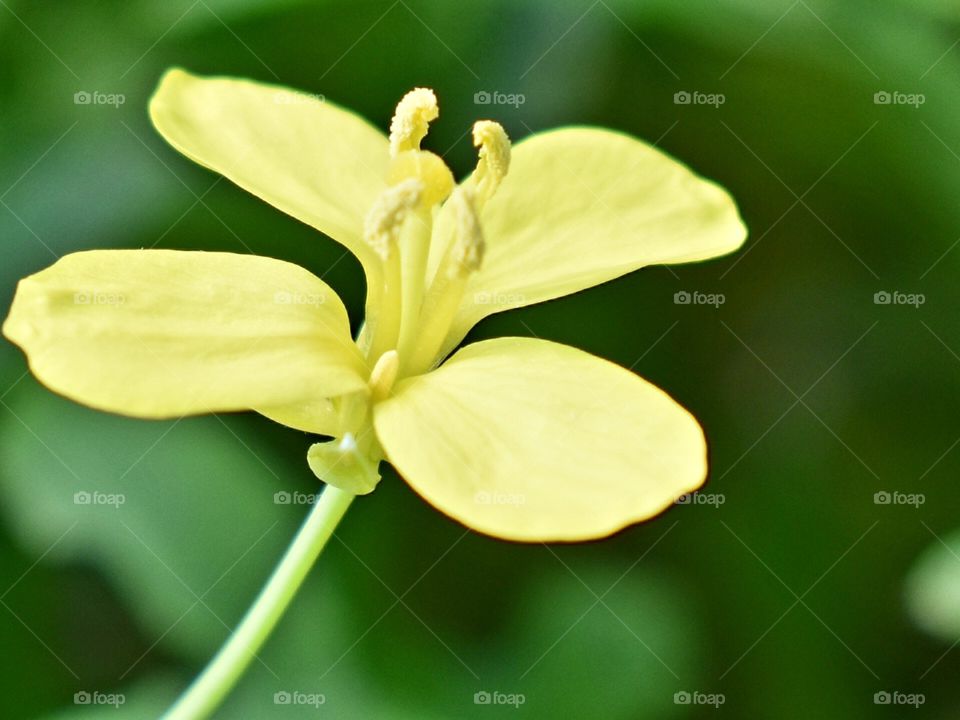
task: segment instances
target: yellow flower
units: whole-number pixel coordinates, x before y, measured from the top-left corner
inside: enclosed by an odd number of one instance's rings
[[[311,446],[307,460],[320,479],[354,494],[370,492],[379,480],[378,463],[384,458],[430,503],[473,529],[522,542],[598,538],[653,515],[702,483],[706,474],[706,443],[695,419],[661,390],[625,369],[576,349],[539,339],[503,338],[471,344],[449,356],[473,325],[490,314],[577,292],[650,264],[699,261],[730,252],[741,246],[746,232],[729,194],[640,140],[602,129],[570,127],[532,135],[513,147],[499,124],[484,119],[473,127],[480,158],[475,172],[458,186],[441,158],[419,147],[439,109],[432,90],[415,89],[401,100],[387,137],[357,116],[332,104],[288,90],[237,79],[201,78],[171,69],[151,101],[150,114],[157,129],[176,149],[278,208],[339,241],[359,258],[368,284],[365,325],[354,342],[344,307],[335,292],[307,270],[275,259],[225,253],[158,250],[111,250],[74,253],[21,282],[2,332],[26,352],[32,371],[48,387],[88,406],[142,418],[167,418],[200,413],[253,410],[291,427],[334,438]]]

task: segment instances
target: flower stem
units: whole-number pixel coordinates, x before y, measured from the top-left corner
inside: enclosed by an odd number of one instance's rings
[[[257,598],[231,636],[203,671],[164,716],[162,720],[202,720],[209,717],[217,708],[237,682],[275,627],[355,496],[332,486],[328,486],[318,496],[314,506],[283,557]]]

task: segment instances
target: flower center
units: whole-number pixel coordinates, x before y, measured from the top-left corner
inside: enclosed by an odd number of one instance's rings
[[[419,147],[439,109],[433,90],[418,88],[407,93],[398,104],[390,126],[390,151],[392,159],[387,180],[390,187],[376,200],[365,221],[365,239],[383,260],[380,285],[368,288],[366,325],[359,341],[371,362],[395,350],[391,381],[381,393],[385,397],[393,380],[428,370],[436,361],[461,303],[469,276],[481,267],[485,246],[480,214],[508,172],[510,161],[510,141],[500,124],[489,120],[475,122],[472,141],[478,149],[479,161],[471,178],[456,187],[451,171],[440,157]],[[371,377],[371,389],[383,387]]]
[[[375,201],[364,221],[364,238],[381,259],[381,271],[367,289],[366,320],[357,341],[372,367],[367,390],[335,399],[340,421],[338,439],[313,445],[307,457],[314,472],[330,484],[358,494],[370,493],[379,481],[378,464],[384,455],[373,430],[373,405],[388,397],[398,379],[427,371],[439,361],[444,342],[461,304],[469,277],[480,268],[486,250],[480,215],[507,173],[510,161],[510,142],[502,126],[490,120],[477,121],[473,128],[473,141],[480,158],[472,176],[458,187],[449,168],[439,156],[419,148],[431,122],[440,115],[433,91],[417,87],[399,102],[390,126],[390,167],[387,182],[389,186]]]

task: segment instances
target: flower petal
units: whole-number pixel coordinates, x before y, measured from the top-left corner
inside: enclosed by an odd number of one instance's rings
[[[357,346],[350,339],[348,317],[338,297],[325,283],[297,265],[269,258],[225,253],[160,250],[111,250],[70,253],[48,268],[21,281],[2,333],[25,351],[34,375],[50,388],[74,400],[96,408],[144,418],[164,418],[200,413],[286,406],[364,388],[366,370]]]
[[[306,398],[299,402],[283,406],[257,407],[258,412],[273,421],[308,433],[333,436],[337,435],[340,427],[340,416],[330,398]]]
[[[571,347],[529,338],[502,338],[468,345],[435,371],[400,382],[393,396],[375,407],[375,428],[387,458],[418,493],[444,512],[472,528],[500,538],[523,541],[572,541],[598,538],[659,513],[679,497],[701,486],[706,474],[706,448],[702,431],[694,418],[661,390],[621,367]]]
[[[535,134],[515,145],[509,172],[481,215],[487,245],[482,267],[470,280],[464,300],[444,347],[447,352],[458,344],[473,325],[490,314],[571,294],[652,264],[693,262],[729,253],[741,246],[747,234],[732,198],[721,187],[692,173],[689,169],[652,146],[627,135],[607,130],[575,127]],[[442,253],[439,248],[430,258],[434,268]],[[450,223],[448,217],[437,220],[441,228]]]
[[[359,258],[369,279],[378,276],[380,261],[362,238],[363,219],[386,184],[389,165],[389,142],[382,133],[355,114],[326,101],[290,89],[233,78],[201,78],[176,68],[167,71],[150,102],[150,115],[157,130],[174,148],[193,160],[221,174],[248,191],[281,210],[333,237]]]

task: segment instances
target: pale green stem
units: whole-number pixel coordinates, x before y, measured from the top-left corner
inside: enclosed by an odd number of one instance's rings
[[[280,619],[355,496],[332,486],[327,486],[317,499],[313,508],[279,564],[244,617],[231,636],[203,671],[164,716],[162,720],[204,720],[214,712],[237,682],[256,655]]]

